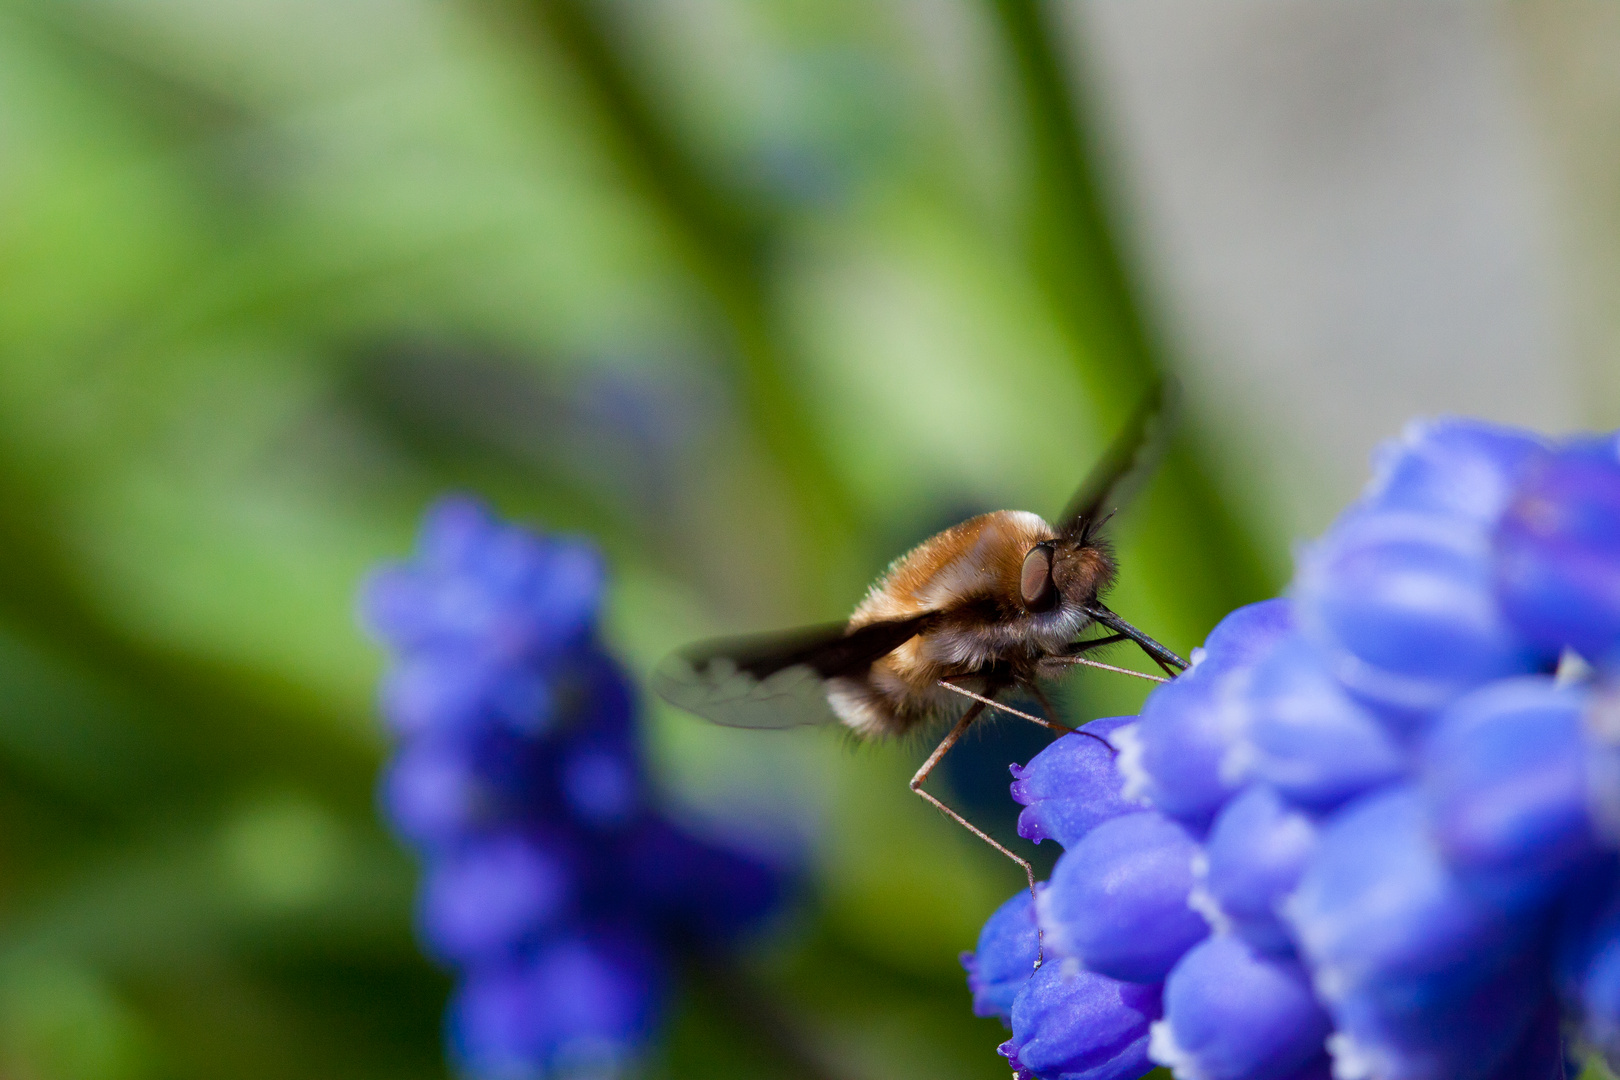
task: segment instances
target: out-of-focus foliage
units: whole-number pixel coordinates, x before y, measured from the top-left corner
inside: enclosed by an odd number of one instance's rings
[[[412,863],[373,824],[373,776],[382,751],[370,696],[380,661],[355,628],[351,596],[366,568],[404,551],[419,510],[449,486],[482,491],[512,516],[595,537],[615,572],[613,638],[634,669],[695,634],[839,616],[889,557],[957,515],[1002,505],[1053,513],[1150,378],[1156,359],[1108,231],[1065,56],[1033,5],[630,0],[3,0],[0,4],[0,1075],[71,1080],[439,1075],[443,979],[420,958],[411,936]],[[799,920],[752,957],[754,972],[834,1076],[999,1076],[996,1022],[963,1023],[968,998],[955,957],[1019,876],[905,792],[918,747],[850,750],[828,735],[737,735],[648,708],[645,715],[671,806],[803,830],[817,845],[816,891]],[[1195,416],[1119,541],[1126,572],[1113,601],[1131,619],[1181,649],[1274,578],[1206,481]],[[665,1055],[671,1076],[789,1075],[701,986],[683,1002]],[[1006,749],[955,766],[957,791],[990,790],[986,823],[1010,836],[1014,806],[996,788]],[[1081,676],[1069,704],[1089,716],[1131,710],[1136,689]]]

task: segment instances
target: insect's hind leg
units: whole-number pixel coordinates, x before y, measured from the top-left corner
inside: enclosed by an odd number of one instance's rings
[[[987,698],[975,701],[938,745],[908,783],[910,789],[978,838],[1020,866],[1024,870],[1032,901],[1035,897],[1035,879],[1031,863],[1013,852],[927,791],[922,786],[936,766],[982,713],[987,705],[996,704]],[[1040,967],[1044,957],[1043,946],[1040,942],[1040,933],[1038,928],[1038,953],[1035,966]]]

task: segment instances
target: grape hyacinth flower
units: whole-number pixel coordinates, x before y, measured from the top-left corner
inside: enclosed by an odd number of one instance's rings
[[[1593,1053],[1620,1067],[1620,436],[1582,436],[1561,442],[1483,422],[1451,418],[1415,424],[1376,455],[1373,482],[1316,543],[1303,547],[1288,595],[1235,611],[1213,630],[1189,671],[1152,691],[1138,719],[1095,721],[1096,739],[1067,735],[1013,771],[1020,835],[1064,847],[1049,882],[994,915],[968,965],[976,1012],[1001,1017],[1013,1034],[1001,1050],[1022,1080],[1141,1076],[1155,1063],[1191,1080],[1571,1080],[1565,1063]],[[1045,962],[1034,968],[1038,930]]]
[[[364,623],[391,653],[380,700],[399,747],[380,785],[383,814],[425,864],[417,920],[424,950],[456,973],[457,983],[446,1021],[450,1052],[460,1071],[473,1078],[612,1076],[629,1066],[654,1038],[677,951],[720,947],[773,910],[784,888],[779,869],[687,833],[659,815],[649,795],[635,732],[631,686],[595,636],[604,574],[596,551],[581,541],[542,536],[498,521],[476,500],[450,497],[428,512],[413,559],[375,572],[361,598]]]

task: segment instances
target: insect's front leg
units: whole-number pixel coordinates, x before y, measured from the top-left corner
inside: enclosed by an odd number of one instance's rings
[[[1061,655],[1068,657],[1077,656],[1095,649],[1129,640],[1128,635],[1116,632],[1100,638],[1077,640],[1066,647]]]
[[[1038,670],[1042,677],[1056,678],[1066,670],[1075,666],[1085,666],[1127,675],[1158,683],[1166,682],[1165,678],[1090,659],[1081,655],[1092,650],[1132,639],[1129,634],[1115,633],[1099,638],[1081,640],[1072,643],[1062,652],[1039,661]]]
[[[942,688],[970,699],[977,703],[969,709],[975,712],[987,706],[1008,714],[1031,722],[1062,734],[1068,734],[1072,729],[1048,719],[1044,719],[994,700],[993,696],[982,695],[958,685],[948,678],[940,680],[938,685]],[[1054,715],[1050,705],[1040,691],[1031,684],[1049,715]]]

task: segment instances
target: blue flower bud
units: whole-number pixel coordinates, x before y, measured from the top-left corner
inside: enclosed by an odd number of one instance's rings
[[[474,969],[452,999],[448,1021],[452,1051],[464,1071],[483,1080],[556,1075],[613,1075],[642,1050],[651,1035],[665,976],[649,950],[633,938],[601,938],[569,937],[551,943],[529,958],[499,966]]]
[[[1499,970],[1479,980],[1464,982],[1432,975],[1391,977],[1354,988],[1329,1007],[1337,1029],[1327,1042],[1334,1061],[1334,1075],[1344,1080],[1522,1080],[1525,1075],[1505,1070],[1508,1062],[1537,1055],[1525,1046],[1545,997],[1545,973],[1540,952],[1497,957]]]
[[[555,921],[562,913],[572,892],[573,878],[568,860],[558,846],[527,835],[511,833],[479,839],[431,867],[424,883],[419,916],[422,937],[431,953],[443,960],[463,962],[505,955]]]
[[[1149,1052],[1154,1061],[1171,1068],[1183,1080],[1286,1080],[1310,1066],[1319,1070],[1327,1060],[1325,1041],[1332,1025],[1313,995],[1306,972],[1293,960],[1258,954],[1236,937],[1218,934],[1193,947],[1171,971],[1164,988],[1164,1018],[1153,1025]]]
[[[1511,1050],[1533,1015],[1537,1000],[1523,990],[1535,977],[1533,942],[1540,924],[1497,907],[1462,886],[1443,861],[1429,835],[1421,795],[1404,786],[1350,804],[1327,825],[1284,914],[1338,1030],[1330,1042],[1337,1076],[1389,1080],[1464,1080],[1483,1076]]]
[[[1545,445],[1544,440],[1530,432],[1470,419],[1445,417],[1410,423],[1399,439],[1384,443],[1374,453],[1374,475],[1356,509],[1412,511],[1461,518],[1488,525],[1498,518],[1531,461]]]
[[[1049,883],[1037,900],[1037,914],[1050,955],[1075,957],[1089,970],[1112,978],[1139,983],[1160,983],[1181,955],[1209,932],[1206,920],[1189,906],[1197,844],[1181,826],[1154,811],[1141,811],[1101,823],[1057,861]]]
[[[1126,797],[1150,800],[1154,807],[1198,831],[1204,828],[1237,784],[1222,769],[1223,762],[1247,720],[1244,692],[1255,664],[1291,630],[1291,610],[1287,601],[1271,600],[1241,608],[1227,616],[1211,633],[1203,649],[1194,651],[1192,668],[1175,679],[1156,688],[1146,700],[1138,724],[1116,730],[1113,739],[1121,751],[1118,767],[1126,778]]]
[[[1442,859],[1431,838],[1422,798],[1414,788],[1404,785],[1350,804],[1324,827],[1297,888],[1283,912],[1304,957],[1312,964],[1319,990],[1331,1002],[1352,989],[1393,976],[1438,976],[1463,984],[1480,978],[1535,931],[1533,923],[1495,906],[1465,888]]]
[[[1287,805],[1272,789],[1256,784],[1229,802],[1215,821],[1204,849],[1203,874],[1194,896],[1206,895],[1221,919],[1252,946],[1273,953],[1290,954],[1294,947],[1279,914],[1279,905],[1293,889],[1317,841],[1317,827],[1310,817]]]
[[[1323,652],[1332,673],[1353,695],[1377,709],[1400,732],[1414,731],[1428,724],[1434,713],[1455,697],[1491,679],[1532,672],[1555,659],[1519,638],[1497,605],[1487,530],[1465,519],[1412,513],[1369,511],[1348,515],[1301,555],[1293,593],[1302,630]]]
[[[1048,962],[1032,975],[1013,1003],[1011,1018],[1012,1037],[998,1049],[1007,1058],[1017,1080],[1136,1080],[1153,1068],[1147,1054],[1150,1024],[1161,1015],[1161,987],[1120,982],[1082,969],[1071,962]]]
[[[975,952],[962,952],[960,960],[968,975],[967,982],[973,997],[973,1011],[977,1016],[996,1016],[1009,1023],[1014,1000],[1030,980],[1040,950],[1031,894],[1026,889],[1016,894],[994,912],[981,930]]]
[[[1477,888],[1488,888],[1501,904],[1537,902],[1557,888],[1566,874],[1597,849],[1586,798],[1586,745],[1582,732],[1582,715],[1590,695],[1579,687],[1558,688],[1549,677],[1525,677],[1493,683],[1455,702],[1442,716],[1423,751],[1423,790],[1427,800],[1433,834],[1444,857],[1458,874]]]
[[[1505,611],[1521,633],[1545,649],[1555,652],[1567,644],[1595,663],[1610,658],[1620,644],[1620,444],[1614,436],[1579,443],[1542,460],[1523,484],[1498,526],[1495,540],[1497,585]]]
[[[1074,845],[1094,826],[1111,818],[1142,809],[1141,804],[1123,797],[1123,781],[1115,765],[1115,751],[1106,740],[1114,730],[1133,721],[1135,717],[1114,717],[1091,721],[1073,733],[1053,741],[1024,766],[1012,765],[1011,797],[1024,807],[1018,819],[1018,835],[1039,843],[1049,837],[1066,849]]]
[[[1251,717],[1242,740],[1235,745],[1228,761],[1229,772],[1266,783],[1297,804],[1317,810],[1330,809],[1345,800],[1400,777],[1408,770],[1408,757],[1391,734],[1370,712],[1355,703],[1332,676],[1316,649],[1302,638],[1290,637],[1256,668],[1247,693]]]

